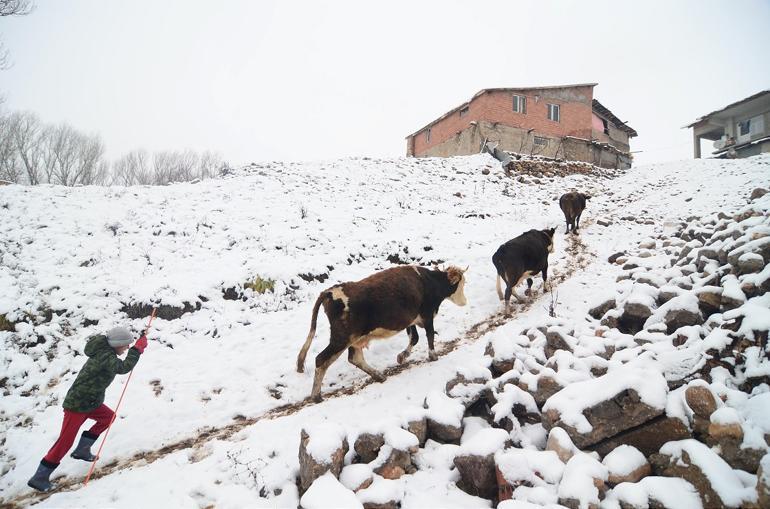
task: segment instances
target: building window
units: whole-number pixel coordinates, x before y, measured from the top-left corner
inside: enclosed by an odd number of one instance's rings
[[[465,116],[469,111],[469,107],[467,106],[462,108],[461,108],[459,113],[461,118]]]
[[[609,129],[608,122],[607,120],[602,118],[603,130],[604,134],[609,135],[610,133]]]
[[[751,131],[751,119],[747,119],[747,120],[739,122],[738,123],[738,132],[739,136],[742,136],[749,135]]]
[[[513,111],[519,113],[526,114],[526,97],[518,95],[513,95]]]
[[[431,139],[431,128],[428,128],[426,132],[426,142],[429,143],[430,143]]]
[[[547,146],[548,144],[548,138],[536,136],[534,138],[534,145],[541,146]]]
[[[555,104],[547,104],[548,112],[548,119],[556,122],[560,122],[560,106]]]

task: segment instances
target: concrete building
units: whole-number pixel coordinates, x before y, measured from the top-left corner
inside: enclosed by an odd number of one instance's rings
[[[595,83],[560,86],[483,89],[466,102],[454,108],[407,137],[407,155],[416,157],[468,155],[478,153],[486,142],[496,142],[498,149],[510,152],[587,162],[607,168],[629,168],[632,161],[629,139],[638,134],[592,96]]]
[[[694,158],[701,158],[701,139],[713,140],[715,149],[712,153],[716,158],[739,157],[746,157],[765,152],[770,152],[770,90],[765,90],[710,113],[698,119],[684,128],[693,128]]]

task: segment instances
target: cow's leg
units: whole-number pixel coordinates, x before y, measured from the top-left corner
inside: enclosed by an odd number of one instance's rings
[[[411,325],[406,329],[408,336],[410,340],[408,345],[405,350],[398,354],[397,359],[398,364],[403,364],[407,359],[411,353],[412,348],[418,343],[419,336],[417,329],[415,325]]]
[[[567,235],[570,231],[570,224],[571,226],[570,220],[568,216],[565,216],[566,228],[566,233]]]
[[[541,273],[543,281],[543,293],[547,293],[548,289],[546,284],[547,280],[548,265],[546,264]]]
[[[375,381],[382,382],[386,379],[384,376],[366,363],[365,359],[363,355],[363,351],[361,347],[353,346],[348,347],[348,358],[349,362],[370,375]]]
[[[434,348],[434,344],[435,330],[433,324],[433,316],[423,317],[424,324],[428,345],[429,350],[428,355],[430,360],[434,361],[438,359],[438,356],[435,352]]]
[[[577,233],[579,226],[580,218],[582,214],[582,212],[576,216],[575,222],[575,226],[573,229],[573,233]]]
[[[526,283],[527,281],[527,288],[525,292],[526,297],[531,295],[531,289],[533,285],[533,279],[531,278],[527,278]]]
[[[501,288],[501,282],[502,278],[500,274],[498,272],[496,279],[496,288],[498,296],[501,301],[504,299],[504,295]]]
[[[340,348],[337,344],[331,342],[324,350],[320,352],[316,358],[316,367],[314,377],[313,387],[311,393],[311,398],[318,403],[322,398],[320,393],[323,379],[328,368],[340,355],[344,351],[344,347]]]

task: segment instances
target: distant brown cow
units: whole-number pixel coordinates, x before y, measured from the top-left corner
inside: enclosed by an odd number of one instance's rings
[[[435,360],[433,320],[442,302],[447,299],[459,306],[466,305],[464,270],[451,266],[444,270],[432,270],[415,266],[400,266],[381,271],[359,281],[342,283],[321,292],[313,308],[310,331],[297,359],[297,371],[303,373],[306,354],[315,335],[318,312],[322,304],[330,324],[330,341],[328,346],[317,355],[315,373],[311,397],[318,402],[322,399],[320,394],[323,377],[329,367],[346,348],[349,362],[362,370],[378,381],[384,381],[384,376],[368,365],[363,356],[363,350],[371,340],[388,338],[405,329],[411,341],[406,349],[398,355],[397,361],[403,364],[418,340],[417,325],[426,330],[430,359]]]
[[[589,195],[573,191],[565,194],[560,197],[559,202],[560,207],[564,214],[567,226],[567,234],[572,226],[572,232],[576,234],[579,227],[579,222],[586,205],[586,200],[588,200],[592,197]]]

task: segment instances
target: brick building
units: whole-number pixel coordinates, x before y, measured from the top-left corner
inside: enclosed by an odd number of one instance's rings
[[[597,83],[559,86],[483,89],[466,102],[456,107],[407,137],[407,155],[416,157],[435,156],[444,157],[479,153],[485,142],[496,142],[498,149],[510,152],[588,162],[606,168],[629,168],[632,161],[629,139],[637,135],[636,131],[620,120],[593,97],[593,89]]]

